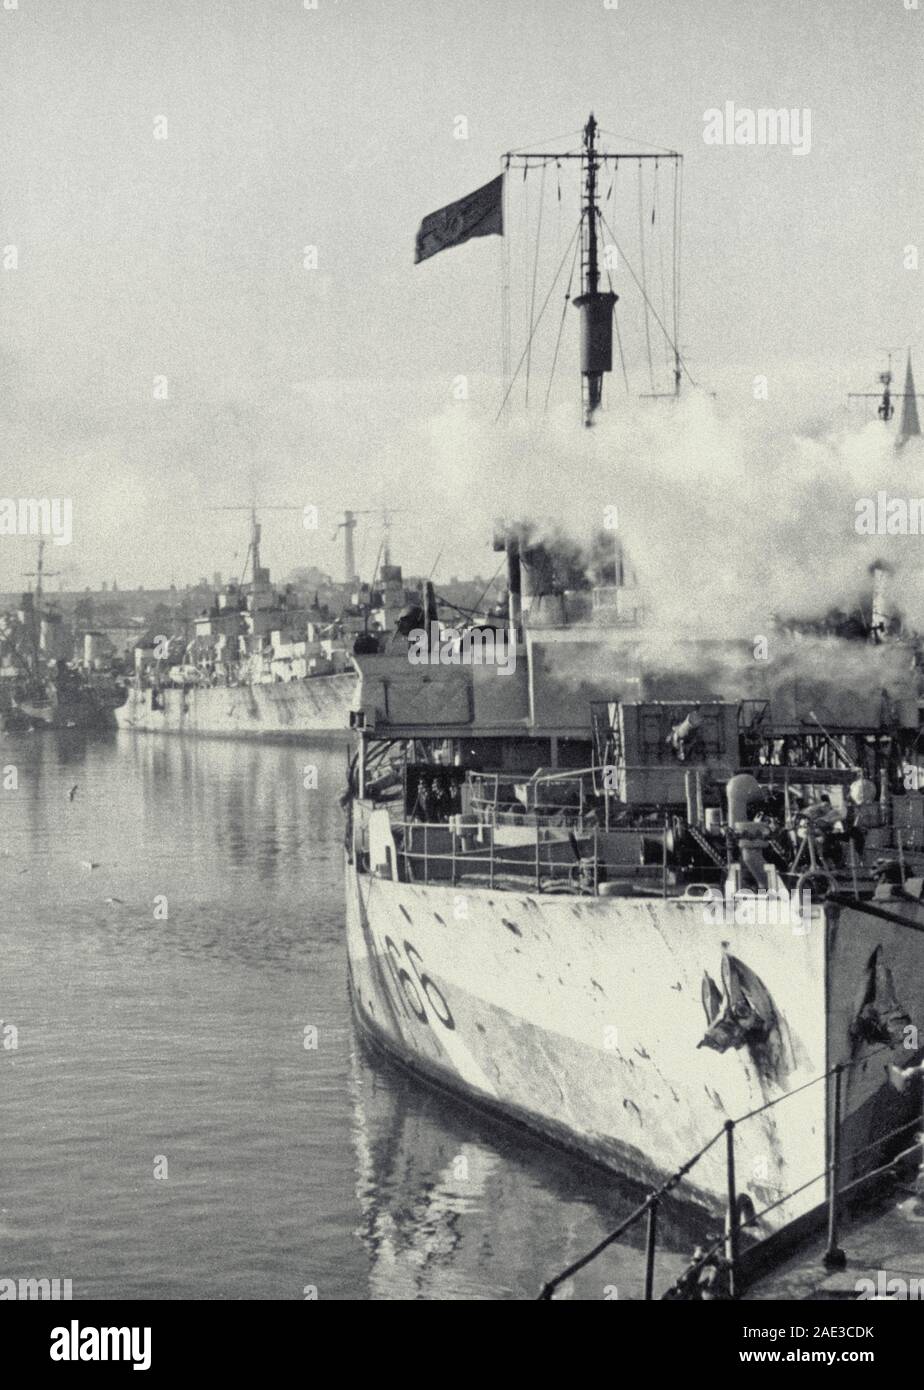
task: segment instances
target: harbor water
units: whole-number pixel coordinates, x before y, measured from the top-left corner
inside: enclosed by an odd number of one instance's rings
[[[4,738],[0,745],[0,1087],[3,1099],[0,1276],[70,1279],[74,1299],[525,1298],[619,1223],[643,1194],[429,1090],[360,1043],[351,1017],[343,936],[342,844],[346,749],[70,731]],[[642,1224],[563,1291],[578,1298],[638,1298],[643,1278]],[[679,1273],[693,1246],[685,1215],[665,1211],[660,1231],[658,1285]]]

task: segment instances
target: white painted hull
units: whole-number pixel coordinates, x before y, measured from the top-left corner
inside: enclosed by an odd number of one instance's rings
[[[148,689],[130,689],[126,703],[115,711],[118,726],[135,731],[176,733],[203,736],[290,737],[319,734],[348,736],[349,716],[357,680],[351,672],[282,683],[165,689],[156,693]]]
[[[870,1060],[851,1072],[845,1093],[849,1147],[858,1146],[913,1111],[885,1082],[885,1056],[871,1045],[851,1043],[849,1031],[870,953],[881,943],[911,1018],[924,1020],[924,932],[854,906],[819,910],[808,929],[705,923],[701,905],[657,898],[587,898],[404,883],[362,872],[347,863],[347,937],[354,1007],[361,1022],[376,1038],[427,1077],[614,1170],[650,1179],[668,1176],[704,1146],[725,1124],[811,1082],[839,1061],[866,1056]],[[783,1201],[754,1230],[767,1236],[824,1202],[829,1090],[823,1080],[735,1127],[736,1186],[758,1212],[814,1179],[805,1192]],[[721,980],[723,954],[731,954],[761,978],[780,1021],[776,1064],[769,1068],[746,1047],[720,1052],[699,1045],[707,1026],[701,994],[704,973]],[[696,1166],[684,1186],[691,1196],[721,1213],[727,1194],[725,1141],[722,1137]],[[924,908],[907,908],[924,926]]]

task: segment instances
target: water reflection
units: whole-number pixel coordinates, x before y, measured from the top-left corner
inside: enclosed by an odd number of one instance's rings
[[[321,1298],[533,1298],[541,1282],[608,1231],[642,1195],[454,1104],[357,1046],[347,997],[343,931],[341,795],[347,758],[343,749],[67,731],[3,739],[0,765],[17,767],[17,789],[0,790],[0,1017],[19,1027],[20,1049],[0,1054],[4,1107],[4,1186],[0,1202],[0,1274],[38,1273],[73,1278],[75,1297],[302,1298],[312,1284]],[[573,1284],[574,1297],[601,1298],[608,1284],[629,1298],[641,1287],[640,1229]],[[693,1238],[667,1210],[662,1225],[667,1245],[687,1255]],[[664,1280],[684,1262],[680,1255],[658,1257]],[[153,1176],[157,1154],[169,1159],[168,1180]],[[305,1048],[305,1026],[317,1029],[317,1048]]]
[[[618,1180],[431,1091],[363,1042],[353,1053],[352,1087],[358,1195],[363,1217],[359,1233],[370,1254],[370,1294],[377,1299],[534,1298],[545,1281],[594,1246],[642,1201],[647,1190],[628,1180]],[[589,1299],[641,1297],[644,1281],[643,1222],[561,1290],[557,1296]],[[663,1290],[684,1268],[694,1243],[712,1227],[690,1209],[667,1202],[662,1210],[656,1288]]]

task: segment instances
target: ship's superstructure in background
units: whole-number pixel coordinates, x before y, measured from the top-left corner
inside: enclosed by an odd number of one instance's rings
[[[779,629],[766,651],[747,641],[692,641],[646,625],[643,602],[615,544],[580,581],[527,527],[508,523],[495,542],[507,552],[508,608],[454,633],[436,633],[438,658],[421,665],[396,640],[387,651],[360,653],[347,854],[347,939],[352,997],[362,1029],[416,1072],[607,1167],[651,1180],[670,1175],[705,1148],[684,1188],[718,1215],[727,1214],[730,1164],[738,1182],[731,1220],[753,1238],[771,1235],[820,1209],[831,1181],[832,1112],[837,1112],[841,1184],[870,1172],[907,1144],[920,1102],[889,1085],[887,1063],[920,1060],[917,1029],[924,1026],[924,799],[919,765],[920,699],[914,646],[877,629],[855,639]],[[584,138],[584,231],[596,221],[593,119]],[[599,344],[614,303],[594,307],[589,334]],[[600,405],[598,385],[584,381],[585,421]],[[593,305],[592,260],[587,254],[582,298]],[[731,1149],[712,1141],[733,1120]],[[508,641],[516,663],[491,658]]]
[[[105,672],[94,669],[92,660],[81,662],[74,660],[74,635],[59,609],[45,599],[44,580],[50,577],[44,566],[44,540],[39,540],[36,568],[28,577],[35,579],[35,587],[23,593],[18,608],[0,615],[0,726],[9,731],[73,727],[88,728],[113,726],[113,710],[122,698],[120,690]]]
[[[372,586],[358,583],[351,558],[348,565],[353,588],[343,609],[335,615],[315,601],[304,602],[290,585],[282,592],[271,583],[269,570],[261,562],[261,528],[253,509],[248,557],[251,580],[228,584],[182,634],[157,634],[135,648],[135,678],[116,717],[121,728],[207,735],[286,736],[321,734],[347,736],[356,676],[352,658],[354,648],[376,649],[417,594],[405,588],[400,566],[380,562]],[[348,555],[352,558],[352,525],[347,532]],[[355,524],[353,512],[346,519]]]

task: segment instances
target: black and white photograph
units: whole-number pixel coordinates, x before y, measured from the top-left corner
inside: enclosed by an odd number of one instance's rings
[[[756,1362],[885,1368],[909,1324],[872,1303],[924,1300],[924,60],[923,0],[0,0],[0,1301],[48,1305],[30,1364],[115,1362],[155,1374],[183,1305],[203,1329],[233,1303],[601,1301],[608,1330],[682,1359],[711,1324],[718,1372]],[[726,1304],[692,1316],[664,1303]],[[317,1313],[280,1313],[304,1331]]]

